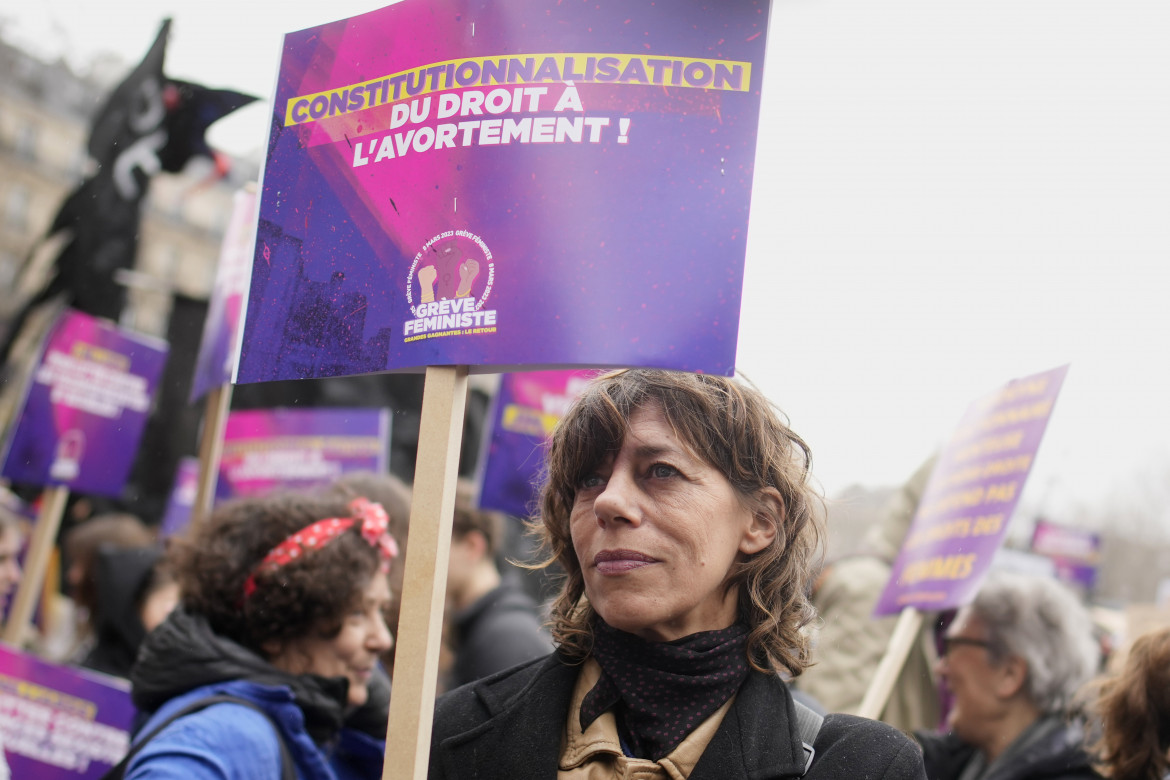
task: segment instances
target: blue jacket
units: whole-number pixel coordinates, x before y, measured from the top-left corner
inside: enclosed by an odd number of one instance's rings
[[[280,748],[272,724],[259,713],[237,704],[219,703],[175,721],[147,744],[131,762],[126,773],[127,780],[147,779],[281,780]],[[139,740],[184,706],[211,695],[228,694],[244,698],[262,707],[278,723],[301,780],[345,780],[381,777],[384,743],[354,729],[341,729],[336,743],[324,749],[316,745],[305,729],[304,718],[289,688],[236,680],[201,686],[173,699],[156,711],[138,734]]]
[[[145,639],[131,675],[134,704],[150,717],[136,735],[137,741],[189,704],[216,694],[234,695],[259,706],[272,720],[242,704],[219,703],[176,720],[146,744],[127,766],[126,779],[281,780],[280,744],[272,722],[277,724],[293,759],[299,780],[381,780],[390,684],[383,674],[371,679],[367,704],[355,709],[347,706],[348,683],[344,677],[327,678],[309,674],[293,675],[274,668],[265,659],[213,631],[205,618],[179,607]]]

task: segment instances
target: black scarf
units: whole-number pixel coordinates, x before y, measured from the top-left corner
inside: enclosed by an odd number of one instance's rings
[[[653,643],[615,629],[598,619],[595,623],[593,655],[602,669],[601,678],[585,697],[580,710],[580,725],[583,730],[607,709],[615,708],[620,736],[633,755],[657,761],[668,754],[703,721],[722,706],[739,688],[749,671],[746,649],[748,629],[739,623],[723,630],[700,632],[671,642]]]

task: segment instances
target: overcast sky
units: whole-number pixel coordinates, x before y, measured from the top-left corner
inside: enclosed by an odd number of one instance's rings
[[[1061,519],[1073,519],[1076,505],[1099,505],[1141,489],[1140,480],[1170,480],[1170,271],[1170,4],[1161,0],[775,0],[768,48],[739,345],[738,367],[782,407],[813,448],[817,475],[830,495],[851,484],[897,483],[943,441],[970,401],[1013,377],[1073,364],[1023,502]],[[50,56],[66,53],[78,64],[100,49],[113,50],[133,63],[147,50],[163,15],[175,17],[166,70],[173,76],[270,95],[283,33],[374,9],[381,4],[354,2],[260,4],[206,0],[120,3],[115,14],[103,3],[42,0],[4,11],[9,36]],[[237,154],[263,146],[268,106],[248,108],[216,127],[212,141]]]

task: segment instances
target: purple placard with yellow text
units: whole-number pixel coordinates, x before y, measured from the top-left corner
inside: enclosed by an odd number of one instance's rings
[[[544,446],[553,429],[570,404],[579,396],[584,387],[597,372],[584,370],[574,371],[557,371],[510,373],[502,375],[495,401],[490,438],[481,481],[479,504],[482,508],[500,510],[518,517],[528,517],[533,508],[544,459]]]
[[[1033,462],[1068,368],[1064,366],[1042,373],[1018,379],[972,404],[940,455],[874,615],[894,614],[908,607],[936,611],[962,606],[973,598],[999,548]]]
[[[110,323],[67,309],[51,330],[31,380],[18,424],[10,441],[2,475],[17,483],[37,485],[64,485],[77,492],[118,497],[129,474],[167,356],[166,342],[124,331]]]
[[[13,778],[36,778],[40,780],[83,780],[100,778],[126,754],[135,710],[131,702],[128,682],[87,671],[51,664],[0,644],[0,738]]]
[[[316,408],[233,411],[226,422],[217,493],[218,498],[263,495],[278,489],[302,490],[326,485],[348,471],[387,472],[390,423],[389,410],[368,408]]]
[[[246,188],[235,193],[232,214],[220,251],[215,283],[210,300],[194,372],[190,399],[194,401],[212,389],[230,382],[234,371],[243,300],[248,284],[251,255],[254,240],[257,197],[255,190]]]
[[[730,375],[734,368],[770,0],[592,3],[521,0],[492,4],[468,0],[408,0],[376,11],[286,35],[276,90],[238,377],[239,383],[464,364],[480,371],[510,367],[652,366]]]

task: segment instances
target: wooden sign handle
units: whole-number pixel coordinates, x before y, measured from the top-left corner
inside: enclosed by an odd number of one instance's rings
[[[468,386],[467,366],[428,367],[425,380],[399,624],[383,780],[426,780],[438,670],[438,661],[454,508],[455,490]]]
[[[45,488],[40,509],[25,558],[24,573],[16,593],[3,633],[3,642],[19,647],[23,641],[42,590],[49,559],[53,549],[69,496],[69,489],[65,486],[54,486]]]
[[[219,467],[222,453],[224,433],[229,412],[233,389],[231,384],[224,384],[210,390],[206,397],[204,418],[199,450],[198,482],[196,496],[191,512],[191,525],[195,526],[203,522],[211,514],[219,473]]]
[[[917,638],[923,622],[923,614],[915,608],[909,606],[900,613],[888,646],[862,701],[857,714],[870,719],[878,719],[884,709],[898,677]]]

